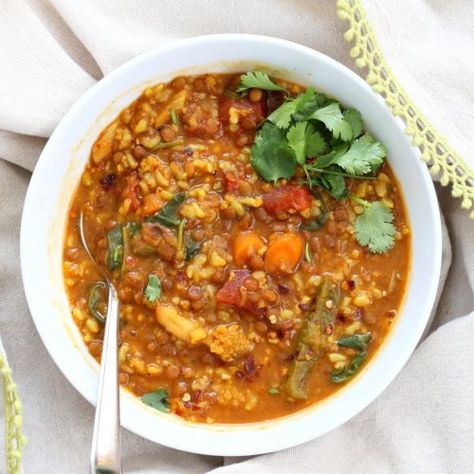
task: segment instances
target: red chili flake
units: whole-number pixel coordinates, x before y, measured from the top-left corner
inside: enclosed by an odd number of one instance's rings
[[[187,401],[183,402],[183,404],[186,408],[190,408],[192,407],[192,403],[190,401]]]
[[[345,317],[342,313],[338,313],[336,316],[336,318],[337,322],[341,323],[341,324],[345,322],[346,318]]]
[[[101,182],[100,180],[102,186],[105,191],[109,191],[114,185],[116,181],[116,175],[114,174],[109,174],[102,177]]]
[[[182,283],[186,281],[187,279],[185,273],[180,271],[181,272],[177,272],[175,279],[177,283]]]
[[[202,391],[201,390],[197,390],[193,392],[192,399],[194,402],[198,402],[200,400],[202,393]]]
[[[356,320],[360,320],[363,316],[364,314],[364,310],[362,308],[358,308],[357,310],[356,308],[354,319]]]
[[[333,332],[333,327],[332,325],[328,325],[327,327],[326,325],[325,332],[327,335],[331,335]]]
[[[234,374],[237,379],[242,379],[244,377],[244,373],[242,371],[238,370],[234,373]]]
[[[135,258],[131,256],[127,256],[126,259],[126,263],[127,267],[134,267],[136,263],[136,262]]]
[[[309,304],[305,303],[301,303],[300,302],[299,307],[302,311],[308,311],[312,308],[311,307]]]
[[[278,287],[278,292],[281,294],[288,294],[290,292],[290,288],[282,284],[279,284]]]
[[[246,371],[249,375],[253,375],[256,367],[254,359],[251,357],[249,357],[245,360],[244,365]]]
[[[283,339],[285,336],[285,331],[281,328],[279,328],[276,330],[277,336],[279,339]]]
[[[351,291],[353,291],[355,289],[356,285],[355,281],[351,279],[352,280],[348,280],[347,283],[350,290]]]
[[[288,361],[292,361],[294,358],[295,357],[294,354],[290,354],[286,359]]]

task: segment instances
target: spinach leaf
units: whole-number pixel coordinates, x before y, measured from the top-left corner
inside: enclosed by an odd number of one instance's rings
[[[89,290],[87,304],[90,314],[101,323],[105,323],[106,318],[97,308],[97,306],[100,301],[102,297],[102,291],[106,289],[107,287],[106,283],[102,281],[98,281],[91,286]]]
[[[147,301],[151,303],[155,303],[161,296],[162,291],[161,282],[158,276],[149,273],[148,282],[144,292],[144,295]]]
[[[200,243],[193,240],[193,239],[189,237],[186,239],[185,248],[185,260],[188,261],[190,260],[199,252],[201,245]]]
[[[180,221],[178,218],[178,208],[182,205],[186,198],[186,193],[178,193],[162,208],[158,212],[144,220],[147,222],[154,223],[158,223],[165,226],[169,228],[174,227],[178,227]]]
[[[153,408],[159,411],[166,413],[170,411],[170,405],[168,391],[165,389],[161,388],[155,391],[145,394],[141,399],[144,404]]]
[[[363,334],[357,334],[347,337],[342,338],[337,341],[337,345],[343,347],[347,347],[359,350],[360,351],[366,351],[367,347],[371,340],[372,336],[370,332]]]
[[[364,334],[358,334],[342,338],[337,341],[337,345],[341,347],[348,347],[359,351],[359,353],[344,367],[339,370],[334,371],[331,375],[332,382],[337,383],[341,383],[346,381],[354,375],[360,368],[367,356],[368,352],[368,346],[372,339],[372,333],[368,332]]]
[[[312,188],[311,190],[316,199],[320,201],[322,206],[321,209],[321,213],[317,216],[309,220],[302,223],[301,228],[303,230],[310,231],[314,231],[319,229],[324,226],[327,220],[329,213],[328,207],[319,192]],[[312,185],[310,182],[310,188]]]
[[[118,224],[107,233],[107,247],[106,262],[108,269],[112,271],[120,267],[122,263],[123,253],[123,244],[122,225]]]
[[[340,370],[334,371],[331,375],[331,381],[335,383],[342,383],[346,381],[354,375],[359,370],[367,355],[367,351],[363,351],[358,353],[350,362],[347,366]]]
[[[123,274],[126,269],[126,264],[127,258],[130,254],[131,248],[131,239],[140,232],[141,227],[140,223],[130,222],[122,225],[122,239],[123,247],[121,267],[121,273]]]

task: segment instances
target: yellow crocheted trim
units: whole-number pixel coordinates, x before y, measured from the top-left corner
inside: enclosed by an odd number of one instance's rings
[[[27,439],[22,435],[22,405],[18,396],[16,385],[12,379],[11,370],[5,357],[0,354],[0,371],[2,375],[3,381],[5,408],[5,418],[6,422],[5,431],[5,436],[6,454],[8,473],[13,474],[21,473],[21,463],[22,449]]]
[[[392,73],[382,53],[359,0],[337,0],[337,13],[340,19],[349,21],[350,27],[344,35],[345,40],[354,44],[350,54],[359,68],[367,67],[368,73],[366,79],[376,92],[380,94],[391,109],[393,114],[402,118],[406,125],[405,132],[412,137],[412,143],[419,148],[422,156],[433,175],[440,174],[440,183],[444,186],[452,183],[452,196],[462,198],[461,208],[470,209],[474,202],[474,170],[468,167],[464,161],[439,134],[432,126],[421,112],[415,106]],[[474,210],[469,216],[474,219]]]

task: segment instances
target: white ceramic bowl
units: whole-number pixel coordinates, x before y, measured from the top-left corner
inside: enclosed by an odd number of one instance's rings
[[[54,131],[39,160],[29,186],[23,212],[21,234],[21,257],[23,281],[30,310],[43,342],[61,371],[89,402],[95,403],[98,378],[98,366],[88,353],[72,320],[64,286],[61,261],[66,217],[70,200],[88,158],[91,146],[100,131],[149,84],[169,80],[177,75],[210,72],[235,72],[258,68],[305,85],[311,85],[339,99],[343,104],[360,109],[367,127],[388,149],[389,162],[402,185],[413,235],[413,256],[410,280],[403,309],[397,325],[377,356],[352,383],[327,400],[296,414],[272,421],[238,425],[218,425],[190,424],[172,415],[165,415],[147,407],[125,391],[121,392],[122,425],[135,433],[164,445],[185,451],[215,455],[249,455],[284,449],[318,437],[347,421],[374,400],[396,376],[413,352],[427,324],[434,300],[439,278],[441,258],[441,231],[438,205],[429,173],[402,130],[401,122],[392,116],[384,103],[361,78],[337,62],[311,49],[289,42],[262,36],[242,35],[214,35],[187,39],[175,42],[142,55],[125,64],[99,82],[74,105]]]

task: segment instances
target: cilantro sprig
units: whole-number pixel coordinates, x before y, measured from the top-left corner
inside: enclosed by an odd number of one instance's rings
[[[397,230],[393,224],[394,217],[392,212],[383,202],[379,201],[369,202],[355,196],[351,196],[351,199],[355,201],[364,207],[364,211],[356,218],[354,227],[357,239],[360,244],[368,247],[371,252],[376,253],[382,253],[392,248],[395,242],[394,238]]]
[[[308,186],[322,188],[338,200],[346,198],[349,194],[345,178],[373,179],[384,161],[387,153],[385,147],[365,130],[360,112],[352,108],[345,108],[336,101],[317,91],[312,87],[308,87],[305,91],[293,97],[288,95],[283,103],[269,115],[257,134],[251,153],[251,163],[256,171],[264,180],[276,183],[281,178],[289,179],[295,176],[298,168],[303,169]],[[355,227],[355,236],[360,244],[366,246],[374,253],[383,253],[394,245],[395,228],[392,222],[394,218],[392,211],[381,202],[370,202],[358,199],[363,208],[363,213],[356,218]],[[243,74],[237,92],[243,92],[253,87],[272,91],[285,90],[277,85],[264,72],[256,71]]]
[[[236,90],[239,92],[243,92],[249,89],[253,88],[257,88],[265,90],[274,91],[280,91],[287,92],[286,89],[278,85],[271,80],[267,74],[260,71],[256,71],[254,72],[248,72],[241,76],[239,85]]]
[[[170,412],[170,406],[169,395],[167,390],[163,388],[160,388],[152,392],[143,395],[141,399],[144,404],[164,413]]]
[[[147,285],[144,291],[144,295],[146,300],[151,303],[154,303],[160,298],[162,290],[161,283],[160,279],[155,274],[149,274],[148,281]]]

